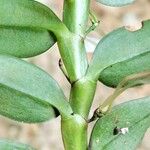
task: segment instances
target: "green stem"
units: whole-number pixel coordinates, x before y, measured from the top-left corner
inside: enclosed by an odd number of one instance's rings
[[[74,84],[73,85],[71,89],[70,102],[71,105],[75,114],[73,115],[71,119],[64,120],[64,122],[62,119],[62,135],[65,147],[66,150],[87,150],[87,120],[86,122],[89,112],[93,99],[95,92],[96,87],[96,83],[87,79],[83,78]]]
[[[85,78],[84,78],[80,80],[73,85],[71,89],[70,99],[70,103],[74,112],[78,114],[79,114],[86,119],[88,118],[88,116],[92,103],[95,93],[96,88],[96,84],[97,86],[96,82],[89,80]]]
[[[77,34],[81,36],[84,36],[84,32],[85,33],[88,20],[89,13],[90,1],[91,0],[64,0],[64,9],[63,18],[64,22],[70,31]]]
[[[72,107],[75,114],[73,115],[71,119],[69,119],[66,121],[62,121],[62,134],[65,147],[65,150],[87,150],[88,146],[87,139],[87,117],[89,113],[90,108],[92,103],[95,91],[96,85],[97,84],[87,80],[83,79],[81,80],[80,80],[74,84],[71,90],[70,102]]]
[[[75,114],[73,115],[68,119],[64,119],[62,118],[61,122],[61,126],[63,141],[65,149],[66,150],[87,150],[87,122],[79,115]]]
[[[81,78],[85,75],[87,68],[88,65],[87,64],[86,52],[85,49],[84,42],[83,38],[78,35],[75,35],[75,34],[68,31],[69,32],[65,32],[62,36],[58,37],[57,36],[58,41],[58,45],[61,56],[62,59],[64,64],[67,71],[67,73],[71,82],[74,82]]]
[[[85,47],[84,44],[84,36],[86,29],[86,25],[88,20],[89,10],[89,0],[65,0],[64,2],[63,21],[67,27],[69,31],[62,32],[62,35],[57,36],[59,50],[66,69],[71,82],[74,82],[78,80],[84,76],[86,72],[88,65],[88,64]]]
[[[84,42],[84,40],[86,32],[86,27],[88,20],[90,0],[64,0],[63,22],[64,22],[67,27],[69,31],[64,34],[59,38],[57,38],[58,40],[58,44],[61,56],[64,64],[67,71],[67,73],[72,84],[70,97],[70,101],[74,114],[68,119],[64,119],[62,118],[61,126],[62,130],[62,136],[64,144],[66,150],[87,150],[87,123],[85,118],[87,118],[95,92],[96,83],[94,83],[85,79],[85,75],[88,67],[88,63],[86,53]]]

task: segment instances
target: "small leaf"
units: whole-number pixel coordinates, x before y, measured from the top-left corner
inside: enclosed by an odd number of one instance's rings
[[[118,63],[117,63],[108,67],[102,71],[99,77],[99,80],[106,85],[112,87],[117,87],[118,84],[126,77],[130,75],[139,73],[141,72],[150,71],[150,52],[146,52],[148,53],[145,53],[136,57],[132,57],[134,58]]]
[[[63,24],[60,20],[52,11],[52,10],[40,3],[36,1],[32,0],[0,0],[0,25],[3,26],[7,26],[11,27],[14,26],[23,27],[42,28],[52,31],[56,31],[57,32],[62,30]]]
[[[92,132],[92,135],[90,141],[90,149],[93,150],[107,150],[116,149],[129,150],[135,150],[140,143],[147,129],[149,128],[150,124],[150,97],[147,97],[139,99],[124,103],[114,107],[112,111],[97,121],[94,128]],[[115,129],[116,130],[116,126],[119,130],[123,128],[128,129],[128,133],[118,132],[119,133],[114,133]]]
[[[116,7],[123,6],[133,3],[135,0],[96,0],[99,2],[103,4],[108,6],[112,6]]]
[[[20,143],[9,140],[7,140],[1,139],[0,142],[0,149],[3,150],[35,150],[33,148],[27,145]]]
[[[53,34],[48,32],[47,30],[39,29],[24,28],[12,27],[0,27],[0,54],[7,54],[22,58],[35,56],[44,52],[50,48],[55,42],[55,38]]]
[[[5,116],[18,121],[29,122],[42,122],[50,119],[50,118],[54,116],[54,111],[52,107],[52,106],[58,109],[58,110],[62,115],[66,116],[71,114],[72,110],[64,95],[62,91],[55,80],[45,72],[43,71],[39,68],[22,60],[18,59],[14,57],[0,55],[0,110],[0,114],[1,114]]]
[[[122,28],[116,30],[112,32],[103,38],[99,43],[95,50],[93,58],[89,67],[89,69],[87,75],[91,78],[95,78],[97,79],[102,71],[108,67],[110,67],[115,64],[118,63],[129,60],[136,58],[134,57],[139,57],[145,53],[146,53],[150,52],[150,41],[149,43],[150,37],[150,29],[149,31],[150,25],[150,21],[145,21],[143,24],[143,28],[137,31],[133,32],[127,31],[126,29]],[[136,65],[135,63],[134,67]]]

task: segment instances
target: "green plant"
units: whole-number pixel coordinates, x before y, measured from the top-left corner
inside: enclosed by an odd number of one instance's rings
[[[128,149],[133,150],[137,147],[147,129],[150,125],[150,97],[146,97],[121,104],[112,108],[112,105],[116,97],[128,88],[147,83],[149,83],[150,79],[150,21],[144,21],[143,26],[140,30],[132,32],[128,31],[123,27],[116,30],[105,36],[99,43],[96,48],[90,64],[86,57],[86,53],[84,44],[84,40],[87,34],[94,29],[99,22],[89,11],[90,5],[90,0],[64,0],[63,22],[47,7],[33,0],[0,0],[0,78],[0,114],[20,122],[31,123],[37,123],[46,121],[61,114],[61,122],[62,134],[65,150],[84,150],[88,149],[95,150],[120,150],[118,149],[126,150]],[[21,60],[20,58],[26,58],[38,55],[49,49],[57,41],[62,61],[59,65],[70,84],[71,84],[70,97],[66,98],[63,92],[57,83],[52,77],[42,70],[34,65]],[[92,118],[88,118],[90,109],[95,93],[96,86],[98,81],[102,81],[105,85],[116,88],[115,92],[105,100],[103,104],[100,104],[95,111]],[[13,149],[26,150],[31,148],[25,145],[14,143],[12,141],[0,140],[0,148],[6,150]],[[111,6],[122,6],[133,2],[135,0],[97,0],[102,3]],[[89,145],[87,141],[87,128],[89,123],[94,120],[97,120],[91,136]],[[87,28],[89,13],[92,21],[92,26]]]

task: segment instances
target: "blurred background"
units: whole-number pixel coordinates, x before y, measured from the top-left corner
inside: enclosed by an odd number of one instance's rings
[[[88,36],[86,40],[86,47],[89,58],[91,57],[94,50],[95,46],[102,37],[111,31],[121,26],[129,25],[136,22],[136,23],[140,21],[150,19],[150,0],[137,0],[134,4],[120,8],[114,8],[105,6],[98,3],[94,0],[91,0],[91,9],[95,14],[100,21],[100,25],[96,29],[95,31],[91,32]],[[18,123],[4,117],[0,117],[0,138],[14,139],[24,143],[30,144],[31,145],[39,150],[63,150],[63,147],[60,130],[60,117],[44,123],[36,125],[37,124],[26,124]],[[45,70],[53,76],[57,81],[60,85],[67,96],[69,96],[69,92],[70,86],[67,81],[64,77],[58,66],[58,61],[60,57],[56,43],[50,50],[39,56],[29,59],[29,61],[35,64]],[[125,92],[118,98],[117,103],[120,103],[132,99],[134,99],[145,96],[150,95],[150,85],[143,86],[130,89]],[[90,117],[93,112],[97,107],[100,102],[101,102],[113,92],[113,89],[107,87],[100,83],[98,83],[96,94],[90,114]],[[49,7],[61,18],[63,4],[63,0],[37,0],[43,3]],[[138,150],[150,150],[150,142],[149,144],[150,136],[150,131],[149,129],[145,135],[143,142],[139,146]],[[89,125],[89,131],[91,131],[92,124]]]

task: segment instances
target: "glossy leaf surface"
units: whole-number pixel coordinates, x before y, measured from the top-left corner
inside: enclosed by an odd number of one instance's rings
[[[100,75],[99,80],[106,85],[112,87],[117,87],[118,84],[126,77],[130,75],[135,74],[146,71],[150,71],[150,52],[146,52],[148,53],[145,53],[136,57],[133,57],[133,58],[126,61],[121,62],[110,66],[102,71]]]
[[[147,129],[149,128],[150,124],[150,97],[147,97],[143,98],[124,103],[114,107],[112,111],[108,114],[97,121],[93,130],[90,142],[90,149],[93,150],[109,150],[116,149],[129,150],[135,150],[140,143]],[[123,134],[119,132],[120,133],[114,133],[116,127],[122,129],[122,128],[126,128],[128,129],[128,133]]]
[[[127,5],[132,3],[137,0],[96,0],[99,2],[103,4],[108,6],[112,6],[117,7]]]
[[[93,58],[89,67],[88,74],[91,78],[97,78],[103,70],[112,65],[120,62],[129,60],[133,59],[147,52],[147,53],[150,52],[150,41],[149,43],[150,37],[150,29],[149,31],[150,25],[150,21],[147,21],[143,23],[143,25],[142,29],[139,30],[134,32],[131,32],[123,28],[118,29],[105,36],[99,43],[95,50]]]
[[[35,150],[33,148],[27,145],[16,142],[14,142],[10,140],[5,140],[1,139],[0,142],[0,150]]]
[[[1,75],[0,82],[0,114],[1,114],[5,116],[18,121],[31,122],[40,122],[45,121],[49,119],[55,115],[52,106],[58,109],[58,110],[62,115],[66,116],[72,113],[72,110],[64,95],[62,91],[54,79],[45,72],[39,68],[22,60],[18,59],[14,57],[0,55],[0,77]]]
[[[48,32],[47,30],[39,29],[24,28],[12,27],[0,27],[0,54],[7,54],[23,58],[28,57],[35,56],[44,52],[50,48],[55,42],[55,39],[53,34]]]

